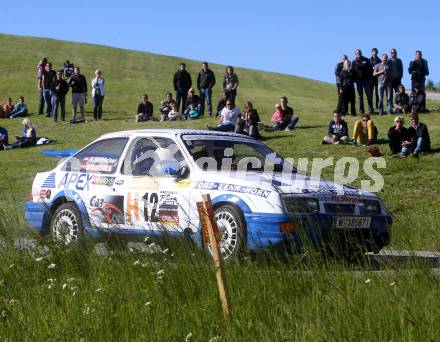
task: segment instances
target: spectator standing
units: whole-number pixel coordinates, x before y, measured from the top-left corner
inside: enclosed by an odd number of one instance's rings
[[[217,117],[219,117],[223,108],[225,108],[227,97],[226,98],[226,94],[223,90],[222,94],[222,98],[218,101],[217,108],[216,118]]]
[[[197,87],[200,93],[200,103],[201,105],[200,114],[204,116],[205,104],[205,99],[207,104],[208,110],[208,116],[212,116],[212,89],[216,82],[215,76],[213,72],[209,67],[207,62],[202,63],[202,70],[199,72],[197,80]]]
[[[95,78],[91,80],[93,81],[91,82],[92,90],[92,95],[94,102],[94,120],[100,120],[102,116],[102,107],[104,99],[106,93],[105,86],[105,81],[103,77],[102,79],[102,73],[100,69],[95,70]]]
[[[223,88],[227,99],[231,99],[235,104],[235,100],[237,93],[237,88],[239,84],[238,76],[234,73],[234,68],[231,66],[227,66],[223,81]]]
[[[374,70],[373,76],[378,76],[379,98],[379,107],[378,109],[379,115],[383,115],[383,100],[385,91],[387,95],[387,113],[392,115],[392,104],[393,92],[391,83],[392,77],[390,64],[388,61],[388,55],[383,53],[381,63],[375,65]]]
[[[337,108],[338,112],[341,112],[342,108],[342,85],[341,74],[343,69],[344,61],[349,59],[346,55],[343,55],[340,62],[336,64],[335,69],[336,84],[338,97],[338,101]]]
[[[373,76],[372,81],[372,95],[374,92],[375,99],[375,103],[377,109],[378,107],[379,99],[378,82],[378,78],[377,76]],[[375,65],[379,64],[381,61],[378,56],[378,49],[376,48],[372,48],[371,52],[370,63],[373,69],[373,75],[374,73],[374,69]]]
[[[420,152],[430,152],[430,137],[427,126],[419,121],[419,117],[417,113],[413,113],[409,116],[411,123],[411,125],[408,130],[409,137],[409,141],[405,142],[401,152],[402,156],[406,156],[410,153],[412,157],[418,157]]]
[[[341,91],[340,97],[341,105],[338,104],[338,107],[336,111],[341,113],[345,116],[348,112],[349,106],[350,104],[350,111],[352,116],[356,116],[355,99],[355,93],[353,77],[351,69],[351,63],[347,58],[343,64],[343,68],[340,74],[340,82],[341,80],[340,93]]]
[[[356,58],[352,62],[352,70],[358,94],[359,109],[362,114],[365,112],[364,107],[363,95],[365,91],[367,99],[368,106],[368,110],[369,114],[373,113],[372,94],[372,79],[373,75],[372,66],[370,62],[366,57],[362,56],[362,53],[360,49],[356,49],[355,54]]]
[[[328,133],[323,139],[322,144],[345,144],[348,139],[348,127],[346,121],[342,119],[341,114],[336,111],[333,114],[333,118],[330,122],[328,126]]]
[[[64,78],[67,79],[74,74],[74,64],[72,63],[68,60],[66,60],[63,65],[63,68]]]
[[[28,111],[27,106],[24,102],[24,97],[22,96],[20,96],[17,104],[15,104],[14,108],[11,113],[10,118],[23,117],[27,116],[28,115]]]
[[[42,83],[41,81],[43,94],[45,100],[46,106],[46,116],[49,117],[52,115],[52,93],[51,86],[53,81],[56,77],[56,73],[52,68],[52,63],[48,62],[45,67],[45,71],[42,72]]]
[[[260,120],[257,110],[253,108],[253,104],[249,101],[245,103],[243,114],[238,118],[235,133],[247,135],[256,139],[260,137],[258,129],[258,124]]]
[[[390,60],[391,74],[391,84],[394,91],[397,94],[399,90],[399,86],[401,85],[401,81],[403,76],[403,65],[401,59],[397,57],[397,53],[396,49],[392,48],[390,51],[391,56]]]
[[[172,106],[173,104],[175,105],[176,104],[173,98],[171,93],[166,93],[166,97],[162,102],[161,100],[160,113],[160,121],[164,121],[168,119],[168,115],[171,110],[172,110]]]
[[[406,114],[410,112],[410,108],[409,97],[405,90],[405,88],[403,85],[399,85],[398,90],[397,94],[396,92],[394,103],[395,103],[394,108],[394,113],[404,113]]]
[[[230,132],[234,132],[236,123],[238,118],[241,114],[237,107],[236,108],[232,99],[227,99],[225,108],[222,110],[218,124],[216,127],[207,126],[207,128],[215,131]]]
[[[418,50],[416,53],[415,59],[412,61],[410,63],[408,70],[411,75],[412,85],[412,93],[416,87],[420,91],[418,92],[425,93],[425,79],[429,74],[428,62],[422,58],[422,52]],[[424,100],[421,106],[424,110],[426,107],[426,100]]]
[[[63,75],[62,71],[56,71],[56,79],[54,79],[51,85],[52,97],[52,117],[56,123],[58,119],[58,109],[60,106],[61,116],[61,120],[65,122],[65,99],[66,95],[69,90],[67,83],[63,78],[62,79]]]
[[[41,59],[37,66],[37,84],[39,92],[39,106],[38,115],[44,114],[43,113],[45,101],[43,90],[42,81],[42,75],[45,70],[46,65],[48,61],[47,62],[47,58],[42,58],[44,59]]]
[[[146,121],[151,120],[151,119],[153,115],[153,105],[152,103],[148,101],[148,96],[149,95],[145,94],[141,97],[141,103],[139,103],[137,110],[136,122],[142,122]]]
[[[354,146],[358,144],[366,145],[370,145],[375,143],[377,139],[377,129],[373,122],[368,114],[363,114],[361,120],[357,120],[355,123],[353,137],[354,142]]]
[[[409,141],[410,140],[409,136],[408,131],[404,126],[404,121],[403,117],[397,116],[394,120],[394,126],[390,127],[388,131],[388,136],[390,140],[389,143],[389,147],[392,154],[396,154],[401,153],[405,141]]]
[[[192,85],[191,75],[186,71],[186,66],[184,62],[179,65],[179,70],[175,73],[173,79],[173,83],[174,89],[176,93],[176,102],[177,110],[179,110],[182,101],[182,113],[185,109],[187,94]]]
[[[79,104],[81,117],[80,121],[84,122],[85,120],[84,111],[84,107],[86,103],[87,89],[87,82],[84,76],[80,73],[80,69],[78,66],[74,68],[74,75],[71,76],[68,81],[68,86],[72,88],[72,104],[73,114],[72,118],[70,122],[75,124],[77,121],[77,107]]]

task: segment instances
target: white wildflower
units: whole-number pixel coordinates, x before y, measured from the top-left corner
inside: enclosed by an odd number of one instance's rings
[[[215,342],[220,340],[220,336],[214,336],[216,337],[212,337],[209,341],[210,342]]]
[[[144,242],[147,242],[149,238],[148,235],[146,238],[145,236]]]
[[[144,304],[146,306],[147,306],[151,305],[151,301],[149,301]]]
[[[171,253],[171,257],[175,256],[174,255],[174,253]]]
[[[65,282],[62,286],[63,291],[67,286],[67,285]]]
[[[162,269],[157,272],[157,276],[160,276],[166,272]]]
[[[50,290],[51,289],[53,285],[51,284],[50,284],[46,287]]]
[[[162,253],[165,254],[170,250],[167,248],[163,250]]]
[[[12,268],[16,265],[14,264],[12,264],[8,266],[10,267],[9,268],[13,269]]]
[[[101,288],[97,288],[95,291],[96,293],[101,292],[102,289]]]
[[[36,262],[40,262],[43,258],[44,257],[39,257],[35,259]]]
[[[190,341],[190,340],[192,337],[192,333],[191,332],[186,336],[185,341],[186,342]]]
[[[393,286],[397,283],[393,282],[392,282],[388,285]]]
[[[73,277],[71,277],[67,279],[67,282],[71,282],[75,281],[75,278]]]
[[[76,291],[73,291],[72,294],[72,296],[75,296],[76,295]]]
[[[47,281],[51,283],[55,282],[54,281],[54,279],[50,278],[48,278]]]
[[[365,284],[367,284],[371,282],[371,278],[370,280],[369,278],[365,280]]]
[[[52,263],[48,266],[48,269],[52,269],[56,267],[56,264]]]
[[[140,260],[138,259],[132,264],[135,266],[139,264],[140,264]]]

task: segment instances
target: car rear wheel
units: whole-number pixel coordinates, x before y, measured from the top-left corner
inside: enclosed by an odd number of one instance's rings
[[[50,228],[51,236],[56,240],[62,242],[67,245],[73,243],[77,241],[82,237],[83,231],[83,226],[80,213],[76,205],[68,202],[63,204],[58,207],[52,217]]]
[[[224,259],[228,259],[238,256],[245,248],[246,244],[245,237],[246,237],[245,230],[245,226],[242,217],[237,209],[230,205],[222,205],[215,210],[214,215],[219,231],[221,240],[220,243],[220,247],[221,253]]]

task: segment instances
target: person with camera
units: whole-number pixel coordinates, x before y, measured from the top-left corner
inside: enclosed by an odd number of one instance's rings
[[[405,88],[401,83],[398,88],[398,92],[396,93],[394,103],[395,103],[394,108],[394,113],[400,113],[400,114],[404,113],[406,114],[410,112],[410,107],[409,96],[406,92]]]
[[[368,113],[373,114],[372,92],[372,84],[373,72],[371,63],[369,59],[363,56],[360,49],[356,49],[355,54],[356,58],[352,62],[352,71],[358,94],[359,105],[359,109],[362,114],[365,112],[364,107],[363,95],[365,91],[367,99],[368,107]]]
[[[58,109],[60,106],[61,116],[61,120],[65,122],[65,99],[66,95],[69,90],[67,83],[63,78],[63,71],[56,71],[56,79],[54,79],[51,86],[52,94],[52,116],[54,121],[57,122],[58,118]]]
[[[87,102],[87,85],[86,78],[80,73],[80,69],[77,65],[74,69],[74,75],[71,76],[68,81],[68,86],[72,88],[72,104],[73,114],[72,118],[69,123],[85,122],[84,107]],[[81,117],[80,120],[77,120],[77,107],[79,104]]]
[[[383,107],[383,98],[386,90],[387,96],[387,113],[392,115],[392,94],[393,96],[392,90],[391,79],[392,81],[391,68],[388,59],[388,55],[383,53],[381,63],[377,64],[374,68],[373,76],[378,76],[379,98],[379,106],[378,111],[380,116],[384,114]]]

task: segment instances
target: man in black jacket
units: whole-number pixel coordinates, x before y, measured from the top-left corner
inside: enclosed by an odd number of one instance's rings
[[[378,76],[373,75],[372,82],[372,95],[374,91],[375,97],[375,103],[377,109],[378,107],[379,100],[378,81]],[[373,48],[371,52],[370,62],[373,69],[374,69],[375,65],[381,63],[381,61],[378,56],[378,50],[377,48]]]
[[[181,101],[182,103],[182,114],[184,111],[186,102],[187,94],[192,85],[191,75],[185,70],[186,66],[184,62],[179,65],[179,70],[175,73],[173,79],[173,83],[174,89],[176,93],[176,110],[179,111]]]
[[[397,53],[396,49],[392,48],[390,51],[391,57],[391,59],[389,60],[391,68],[391,77],[392,75],[391,84],[393,89],[396,94],[399,90],[399,86],[401,85],[401,80],[403,76],[403,65],[401,59],[397,57]]]
[[[415,59],[412,61],[410,63],[408,70],[411,75],[412,85],[412,92],[416,88],[423,93],[425,92],[425,77],[429,75],[428,62],[422,58],[422,52],[418,50],[416,53]],[[422,108],[426,108],[426,100],[422,104]]]
[[[87,84],[86,80],[84,76],[80,74],[80,68],[75,66],[74,71],[74,75],[71,76],[68,81],[68,86],[72,88],[72,100],[73,116],[70,122],[75,124],[77,121],[77,106],[79,105],[80,109],[81,117],[80,121],[85,122],[84,111],[84,106],[86,102],[87,90]]]
[[[65,122],[65,97],[69,89],[66,81],[62,78],[63,72],[58,70],[56,74],[56,79],[53,80],[51,85],[52,97],[52,116],[55,122],[57,122],[58,116],[58,107],[62,108],[61,109],[61,120]]]
[[[371,64],[368,58],[364,57],[360,49],[356,49],[355,54],[356,58],[352,61],[352,70],[358,94],[359,104],[359,109],[362,114],[364,114],[364,109],[363,94],[364,90],[367,98],[368,106],[368,110],[369,114],[373,114],[372,93],[372,85],[373,69]]]
[[[335,69],[336,84],[338,97],[337,111],[340,112],[342,111],[342,95],[341,97],[342,92],[342,88],[341,73],[343,69],[343,67],[344,61],[348,59],[347,55],[343,55],[340,62],[336,64]]]
[[[419,117],[417,113],[412,113],[409,117],[412,125],[408,128],[408,132],[409,140],[403,143],[404,147],[402,149],[401,156],[407,156],[410,152],[412,157],[417,157],[420,152],[430,152],[430,137],[427,126],[419,121]]]
[[[346,122],[341,118],[341,114],[336,111],[333,114],[333,118],[330,122],[328,126],[328,134],[323,139],[322,144],[345,144],[348,139],[348,127]]]
[[[202,70],[199,72],[197,80],[197,87],[200,93],[201,112],[199,113],[204,116],[205,100],[206,98],[208,109],[208,115],[211,116],[212,114],[212,89],[216,82],[215,76],[211,69],[209,69],[207,61],[202,64]]]
[[[56,77],[56,73],[52,68],[52,63],[47,63],[45,67],[45,69],[42,73],[41,80],[43,94],[46,104],[46,116],[50,118],[52,111],[52,93],[51,88],[52,82]]]

